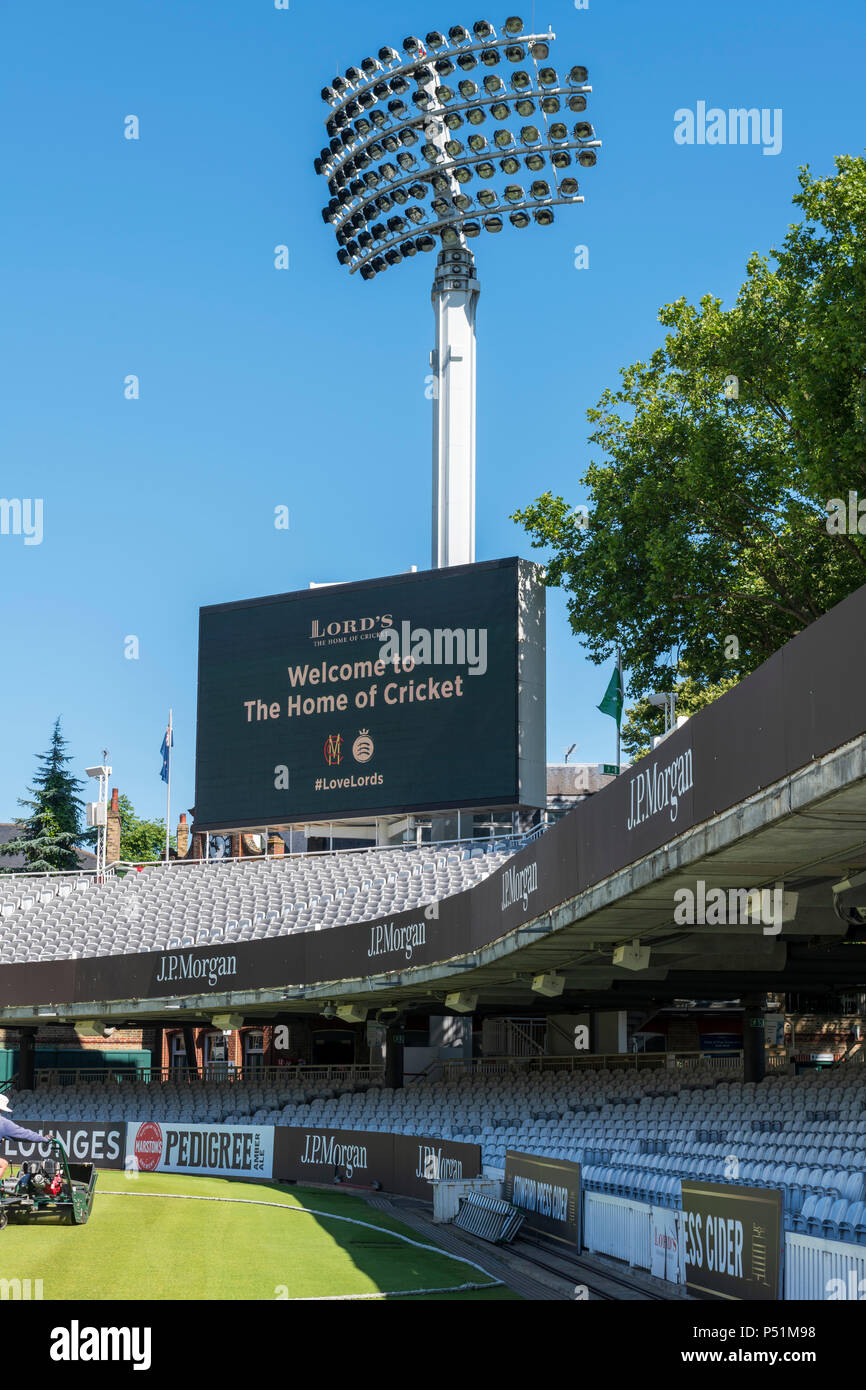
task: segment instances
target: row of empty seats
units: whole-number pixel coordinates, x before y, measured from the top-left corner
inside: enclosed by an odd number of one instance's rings
[[[683,1179],[700,1179],[781,1190],[786,1228],[866,1245],[866,1066],[852,1065],[798,1077],[771,1074],[761,1083],[748,1083],[709,1067],[648,1071],[596,1070],[472,1073],[459,1081],[419,1082],[401,1088],[313,1085],[294,1079],[279,1087],[242,1082],[201,1084],[167,1083],[43,1087],[16,1097],[16,1116],[35,1119],[120,1121],[154,1119],[266,1124],[426,1135],[481,1145],[483,1164],[501,1170],[508,1149],[580,1162],[585,1188],[657,1204],[681,1207]]]
[[[90,877],[55,876],[20,881],[17,876],[0,877],[0,964],[182,949],[203,945],[266,939],[300,931],[316,930],[418,909],[474,886],[506,863],[523,841],[506,839],[274,858],[261,860],[154,865],[97,883]]]

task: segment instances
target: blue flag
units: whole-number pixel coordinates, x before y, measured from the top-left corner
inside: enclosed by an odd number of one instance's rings
[[[173,732],[171,735],[167,729],[162,742],[161,748],[162,760],[161,779],[167,783],[169,779],[169,747],[173,745]]]

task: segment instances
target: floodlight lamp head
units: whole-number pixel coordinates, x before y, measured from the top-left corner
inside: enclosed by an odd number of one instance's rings
[[[329,144],[314,161],[314,169],[327,180],[329,197],[322,219],[334,228],[339,263],[365,280],[437,246],[454,250],[484,232],[499,233],[506,215],[514,228],[552,225],[556,207],[583,201],[569,167],[592,168],[600,144],[589,121],[566,124],[568,111],[580,116],[585,112],[588,71],[582,64],[564,68],[565,76],[549,61],[555,34],[527,31],[521,17],[511,14],[497,30],[486,18],[404,38],[399,49],[385,45],[322,88]],[[406,208],[404,217],[378,221],[396,205]],[[507,63],[507,81],[492,70]],[[480,131],[491,120],[487,135]]]

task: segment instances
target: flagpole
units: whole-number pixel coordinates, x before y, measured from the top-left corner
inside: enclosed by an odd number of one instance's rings
[[[616,753],[617,776],[621,770],[621,708],[620,711],[620,719],[617,720]],[[617,667],[619,679],[620,695],[622,699],[623,689],[622,666],[621,649],[617,647]]]
[[[171,768],[171,760],[173,739],[172,720],[172,712],[170,708],[167,735],[167,786],[165,858],[167,864],[169,860],[170,836]]]

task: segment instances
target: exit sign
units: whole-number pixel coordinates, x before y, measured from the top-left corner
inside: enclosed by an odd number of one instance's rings
[[[618,776],[620,770],[618,765],[608,764],[601,764],[599,767],[599,773],[602,775]]]

